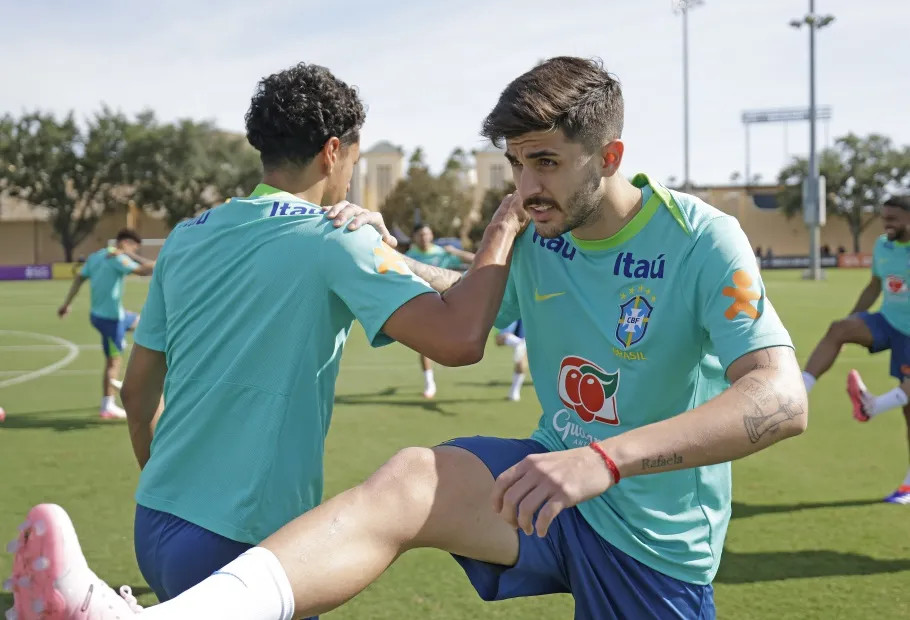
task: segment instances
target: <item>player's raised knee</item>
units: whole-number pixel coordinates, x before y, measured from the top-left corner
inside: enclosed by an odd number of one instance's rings
[[[409,447],[399,451],[368,479],[364,486],[384,500],[389,500],[401,506],[416,507],[426,503],[432,504],[435,483],[438,478],[436,460],[432,449],[419,447]]]

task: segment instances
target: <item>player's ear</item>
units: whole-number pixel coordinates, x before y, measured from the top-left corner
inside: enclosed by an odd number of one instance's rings
[[[615,139],[604,145],[601,150],[602,162],[602,168],[603,176],[608,177],[612,176],[617,173],[620,167],[624,153],[624,142],[620,139]]]
[[[326,174],[330,174],[337,162],[341,154],[341,143],[339,139],[333,136],[327,140],[322,149],[321,154],[323,162],[323,169]]]

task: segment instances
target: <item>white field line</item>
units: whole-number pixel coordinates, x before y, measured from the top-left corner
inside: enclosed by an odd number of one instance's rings
[[[23,383],[53,374],[68,365],[78,357],[80,350],[78,346],[67,340],[54,336],[39,333],[4,330],[0,330],[0,335],[22,336],[50,342],[65,349],[66,353],[62,359],[41,368],[0,381],[0,388],[7,387]]]

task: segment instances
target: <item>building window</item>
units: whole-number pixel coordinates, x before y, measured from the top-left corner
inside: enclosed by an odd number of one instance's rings
[[[501,189],[505,187],[505,166],[502,164],[492,164],[489,169],[490,175],[490,185],[491,189]]]
[[[376,169],[377,175],[377,180],[378,204],[382,204],[392,190],[392,167],[389,165],[377,165]]]

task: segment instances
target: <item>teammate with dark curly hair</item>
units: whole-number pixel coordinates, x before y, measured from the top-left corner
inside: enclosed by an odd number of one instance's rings
[[[231,200],[177,226],[160,252],[121,392],[135,455],[142,471],[136,496],[135,549],[141,572],[162,603],[174,598],[232,561],[278,560],[252,547],[322,501],[323,455],[343,346],[356,318],[375,347],[397,340],[437,362],[451,366],[471,364],[479,360],[505,291],[511,246],[529,217],[518,200],[506,199],[487,230],[471,269],[465,276],[411,260],[392,249],[396,242],[383,225],[380,215],[343,202],[359,152],[359,132],[366,114],[356,91],[320,66],[300,64],[260,81],[246,117],[248,140],[261,154],[265,177],[249,197]],[[122,600],[87,568],[66,513],[59,507],[44,504],[32,510],[20,540],[14,580],[15,607],[20,618],[29,618],[36,604],[65,620],[103,620],[133,616],[136,605],[127,592]],[[63,541],[40,567],[28,560],[38,539]],[[167,617],[165,606],[143,612]],[[193,618],[220,617],[204,611]],[[163,391],[164,409],[157,411]]]

